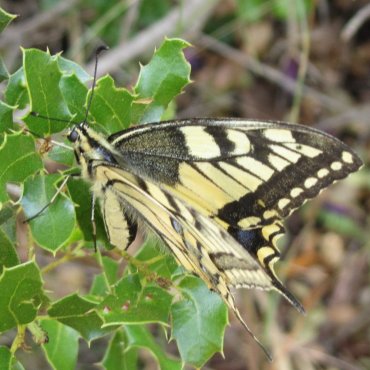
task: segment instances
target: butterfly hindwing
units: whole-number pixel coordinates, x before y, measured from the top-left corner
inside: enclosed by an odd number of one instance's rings
[[[107,208],[105,203],[108,199],[111,204],[122,204],[127,209],[131,209],[137,218],[159,236],[170,249],[177,261],[189,271],[199,276],[208,286],[212,290],[219,294],[252,336],[259,343],[242,318],[236,306],[230,288],[239,286],[268,290],[276,288],[268,274],[260,266],[248,252],[239,245],[235,239],[213,221],[182,202],[154,184],[147,182],[139,177],[123,170],[105,165],[98,164],[94,169],[95,175],[100,181],[102,188],[102,207]],[[117,240],[110,241],[121,249],[126,247],[126,242]]]

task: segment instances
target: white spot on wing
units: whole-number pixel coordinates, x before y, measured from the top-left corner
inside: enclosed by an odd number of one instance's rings
[[[342,163],[338,161],[336,161],[332,163],[330,167],[331,167],[332,170],[337,171],[341,170],[342,166]]]
[[[310,177],[305,180],[304,186],[308,189],[312,187],[316,184],[318,180],[315,178],[314,177]]]
[[[353,162],[353,158],[352,154],[346,151],[345,150],[342,154],[342,160],[346,163],[352,164]]]
[[[283,198],[279,200],[278,203],[278,207],[281,209],[285,208],[290,202],[290,199],[286,198]]]
[[[320,169],[317,173],[317,175],[319,178],[323,178],[325,177],[329,174],[329,170],[325,168]]]
[[[303,191],[303,189],[298,187],[294,188],[293,188],[290,193],[290,196],[293,198],[295,198],[299,196]]]

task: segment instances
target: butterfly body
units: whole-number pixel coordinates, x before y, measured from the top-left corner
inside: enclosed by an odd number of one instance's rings
[[[249,331],[235,305],[230,289],[242,287],[279,290],[299,311],[304,312],[303,307],[278,279],[272,266],[280,256],[276,243],[284,232],[283,219],[308,199],[314,197],[324,188],[359,168],[362,162],[350,148],[330,135],[304,126],[275,122],[266,122],[231,119],[187,119],[141,125],[114,134],[106,138],[85,124],[76,125],[70,132],[68,137],[74,144],[76,158],[81,167],[83,177],[92,182],[94,194],[100,199],[106,230],[111,243],[121,249],[126,249],[135,237],[138,220],[151,229],[169,248],[179,263],[203,279],[212,290],[217,291]]]

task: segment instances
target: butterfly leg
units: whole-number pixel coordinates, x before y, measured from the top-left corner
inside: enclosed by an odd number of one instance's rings
[[[96,198],[94,194],[92,194],[91,197],[91,217],[90,217],[92,228],[92,236],[93,238],[94,248],[95,254],[97,251],[97,238],[96,234],[97,234],[96,230],[95,213],[95,208]]]

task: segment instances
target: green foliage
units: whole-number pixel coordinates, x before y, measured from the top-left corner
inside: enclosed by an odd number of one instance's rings
[[[0,277],[0,333],[20,325],[28,324],[35,320],[37,313],[41,306],[46,300],[42,286],[42,281],[40,271],[35,262],[32,261],[12,267],[3,269],[3,273]]]
[[[43,168],[41,159],[39,155],[35,150],[35,143],[32,137],[24,135],[21,133],[10,135],[5,135],[2,143],[0,146],[0,202],[5,202],[9,200],[8,194],[6,191],[6,183],[19,183],[25,180],[29,176],[35,173],[39,170]]]
[[[227,310],[219,295],[210,291],[205,285],[204,282],[192,276],[186,276],[178,285],[185,299],[173,304],[171,310],[173,323],[172,330],[172,336],[176,339],[181,356],[184,361],[196,367],[202,367],[207,360],[216,352],[222,352],[223,346],[223,333],[228,322],[227,315]],[[200,306],[205,308],[199,312]]]
[[[75,369],[78,353],[78,339],[83,338],[87,343],[106,336],[107,347],[100,364],[106,369],[139,369],[138,348],[148,350],[162,369],[181,369],[185,363],[201,367],[215,352],[222,352],[223,335],[227,321],[226,309],[219,297],[209,291],[200,280],[194,277],[184,277],[184,271],[177,266],[172,255],[163,253],[154,240],[147,240],[135,257],[115,252],[107,256],[104,247],[110,250],[98,206],[95,212],[98,245],[103,254],[93,252],[90,185],[80,179],[70,178],[53,203],[27,224],[30,247],[27,262],[21,263],[15,244],[15,218],[20,207],[27,218],[31,218],[50,202],[67,174],[76,173],[76,167],[60,173],[49,173],[45,165],[51,162],[73,166],[73,152],[63,146],[56,146],[49,141],[50,136],[66,145],[70,145],[61,134],[70,126],[69,120],[76,122],[84,119],[87,100],[90,94],[87,85],[91,78],[79,65],[60,56],[34,49],[25,49],[23,53],[23,66],[10,76],[4,94],[5,101],[0,103],[0,111],[2,139],[0,147],[0,200],[3,204],[0,214],[0,292],[0,331],[4,332],[17,327],[18,333],[11,348],[0,347],[0,368],[23,368],[14,356],[15,350],[21,346],[26,328],[31,332],[36,343],[41,344],[48,362],[53,369]],[[189,45],[183,40],[169,39],[156,51],[151,61],[142,68],[138,81],[132,91],[116,86],[112,78],[106,75],[98,80],[88,120],[93,127],[107,134],[126,129],[130,124],[152,120],[160,120],[173,100],[189,82],[190,67],[183,55],[183,49]],[[88,294],[72,293],[53,302],[42,281],[49,278],[48,272],[68,261],[82,258],[89,259],[101,269],[94,278]],[[171,325],[172,338],[177,342],[182,359],[174,359],[168,356],[163,346],[168,340],[165,334]],[[13,112],[29,106],[29,110],[51,118],[46,120],[28,113],[24,117],[24,127],[13,121]],[[20,201],[13,205],[6,190],[9,183],[19,186]],[[41,249],[55,259],[41,269],[35,260]],[[161,345],[145,325],[155,324],[161,336]],[[67,123],[56,121],[52,118],[66,119]],[[124,269],[123,260],[129,261]],[[49,339],[47,344],[44,330]]]
[[[75,226],[75,215],[73,203],[70,199],[60,194],[55,201],[38,216],[31,220],[29,223],[34,240],[41,247],[51,252],[55,253],[63,244],[67,242],[70,237]],[[36,215],[40,209],[40,205],[45,205],[49,203],[57,190],[57,185],[61,178],[57,173],[45,176],[41,175],[27,178],[24,184],[24,191],[21,202],[26,217],[30,218]]]
[[[12,20],[16,18],[16,15],[11,14],[5,11],[4,9],[0,8],[0,32],[2,32],[8,25]]]
[[[268,1],[264,0],[237,0],[237,4],[238,16],[244,20],[249,22],[253,22],[261,20],[261,18],[267,14],[271,14],[275,17],[280,20],[286,20],[291,13],[295,17],[300,17],[311,9],[313,8],[314,2],[311,0],[301,0],[294,2],[287,0],[272,0]]]
[[[42,346],[48,361],[54,369],[63,370],[74,370],[76,367],[78,352],[78,345],[79,335],[75,330],[68,326],[62,324],[55,320],[43,320],[39,323],[48,335],[48,341]]]

